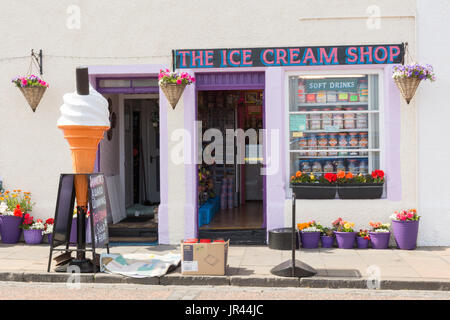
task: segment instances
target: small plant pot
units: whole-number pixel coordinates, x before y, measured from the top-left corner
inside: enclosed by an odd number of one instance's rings
[[[353,249],[355,241],[356,236],[356,232],[337,232],[336,230],[335,234],[336,236],[336,240],[339,248],[344,249]]]
[[[318,248],[319,244],[320,236],[320,232],[300,232],[302,247],[306,249],[313,249]]]
[[[294,193],[295,193],[296,199],[334,199],[336,196],[336,191],[337,189],[335,185],[318,184],[308,183],[300,183],[298,184],[292,184],[291,187]]]
[[[387,249],[389,245],[390,233],[391,232],[369,232],[369,233],[371,240],[371,244],[373,249]]]
[[[344,184],[342,185],[338,185],[338,194],[340,199],[378,199],[382,197],[383,191],[383,184]]]
[[[30,229],[28,230],[24,230],[24,237],[25,243],[30,244],[39,244],[41,243],[43,238],[42,231],[43,230],[37,229]]]
[[[362,238],[364,237],[356,237],[357,247],[359,249],[367,249],[369,244],[369,240],[367,239]]]
[[[49,244],[50,244],[51,246],[53,237],[52,233],[48,233],[50,234],[47,234],[47,239]]]
[[[398,248],[404,250],[412,250],[416,248],[417,238],[418,235],[419,221],[401,221],[393,220],[392,225],[394,238]]]
[[[1,217],[3,218],[0,220],[1,228],[1,239],[3,243],[8,244],[13,244],[18,243],[22,230],[18,227],[21,225],[23,218],[14,216],[5,216],[7,215]]]
[[[323,248],[332,248],[334,244],[334,237],[330,236],[321,236],[321,244]]]

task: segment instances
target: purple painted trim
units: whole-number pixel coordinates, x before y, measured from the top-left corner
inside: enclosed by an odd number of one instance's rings
[[[169,105],[167,99],[161,98],[159,104],[160,128],[160,205],[158,211],[158,242],[161,244],[170,244],[169,233],[169,224],[170,222],[168,214],[169,203],[168,202],[168,194],[169,190],[168,181],[169,173],[168,168],[169,160],[168,139],[169,141],[168,132],[167,114],[169,110]],[[164,93],[160,90],[160,97],[164,97]]]
[[[151,79],[155,80],[158,78],[154,77],[134,77],[98,77],[95,79],[96,83],[96,90],[101,93],[108,93],[117,94],[121,93],[125,94],[148,93],[159,93],[159,86],[141,87],[133,86],[133,80],[151,80]],[[130,87],[100,87],[100,81],[105,80],[130,80]]]
[[[185,184],[186,188],[185,193],[184,220],[184,235],[185,239],[197,237],[198,231],[197,185],[197,144],[196,121],[196,95],[197,97],[196,83],[186,86],[182,97],[184,114],[184,128],[189,134],[184,141],[184,150],[190,153],[184,166],[185,180]],[[186,70],[189,74],[193,74],[191,70]],[[177,108],[173,111],[177,112]]]
[[[198,89],[203,91],[210,90],[258,90],[264,89],[265,84],[264,81],[264,72],[257,72],[253,71],[249,72],[243,72],[230,71],[226,72],[204,73],[196,73],[196,85]]]
[[[393,65],[387,65],[384,69],[384,104],[385,126],[386,130],[385,135],[385,160],[386,166],[385,170],[386,176],[386,181],[387,199],[393,201],[401,201],[402,197],[401,163],[401,157],[400,149],[401,141],[401,114],[400,93],[392,78],[392,73]]]

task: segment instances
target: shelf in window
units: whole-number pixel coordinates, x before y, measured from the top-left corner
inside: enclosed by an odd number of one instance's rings
[[[356,113],[379,113],[379,110],[341,110],[335,111],[331,110],[329,111],[289,111],[289,114],[335,114]]]
[[[349,156],[351,155],[345,156],[332,156],[326,155],[328,156],[300,156],[299,159],[316,159],[320,160],[337,159],[345,159],[350,158],[354,159],[355,158],[364,159],[368,159],[369,156]]]
[[[320,103],[317,102],[313,103],[300,103],[296,105],[302,107],[309,106],[351,106],[364,105],[368,105],[368,102],[334,102]]]
[[[337,133],[356,132],[368,132],[368,128],[364,128],[366,129],[340,129],[337,131],[328,131],[323,129],[319,130],[310,130],[300,131],[298,132],[309,133],[330,133],[332,134]],[[292,132],[294,132],[293,130]]]
[[[379,149],[298,149],[294,150],[290,150],[291,153],[299,153],[326,152],[378,152],[381,150]]]

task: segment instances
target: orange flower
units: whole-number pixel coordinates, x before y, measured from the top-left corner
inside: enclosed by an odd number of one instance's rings
[[[310,227],[310,223],[308,222],[306,223],[298,223],[297,226],[300,231],[306,228]]]
[[[295,178],[295,176],[291,176],[291,180],[294,180]]]
[[[341,179],[345,177],[345,171],[342,171],[342,170],[338,172],[337,175],[338,178]]]
[[[348,172],[345,176],[346,179],[352,179],[354,177],[352,173],[350,172]]]
[[[296,173],[296,177],[301,177],[302,174],[301,171],[297,171]]]

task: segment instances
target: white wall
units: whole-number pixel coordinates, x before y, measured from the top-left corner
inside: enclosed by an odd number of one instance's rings
[[[422,217],[419,235],[419,244],[426,245],[450,245],[450,172],[449,168],[450,158],[450,127],[448,122],[450,118],[450,102],[448,93],[450,86],[450,67],[448,53],[450,49],[449,33],[450,29],[450,2],[446,0],[435,0],[431,1],[417,0],[417,7],[418,16],[417,25],[417,35],[418,49],[417,62],[424,64],[429,63],[434,67],[438,80],[432,84],[428,81],[422,82],[416,94],[416,105],[418,117],[418,177],[419,213]]]
[[[0,175],[4,178],[6,186],[11,189],[19,188],[31,191],[37,204],[34,211],[35,216],[44,217],[53,216],[59,173],[72,171],[69,148],[56,126],[63,93],[75,91],[75,67],[81,65],[171,64],[171,50],[181,48],[265,47],[277,46],[336,45],[410,42],[412,53],[415,47],[415,31],[414,26],[415,0],[375,1],[382,16],[404,16],[396,19],[382,18],[380,28],[368,28],[367,23],[367,11],[373,4],[374,0],[316,0],[280,0],[276,2],[269,0],[230,1],[214,0],[180,1],[176,0],[108,0],[84,1],[80,0],[22,1],[5,0],[1,2],[0,29],[2,33],[0,45]],[[386,207],[381,205],[367,209],[366,215],[373,219],[388,217],[392,209],[416,204],[416,116],[412,105],[402,105],[402,179],[405,202]],[[8,82],[14,75],[27,73],[29,58],[20,58],[29,54],[31,48],[44,50],[44,77],[51,85],[34,115],[19,91]],[[169,164],[169,201],[175,201],[173,212],[177,211],[177,217],[183,212],[184,170]],[[183,125],[183,101],[177,107],[178,113],[167,117],[169,133]],[[70,30],[67,26],[77,14],[67,12],[72,4],[80,8],[81,28]],[[348,212],[348,219],[361,216],[361,209],[353,203],[344,206],[340,201],[339,210]],[[181,223],[174,226],[176,234],[170,236],[172,242],[183,236]],[[317,206],[310,206],[307,215],[322,215],[324,211]],[[332,205],[323,220],[334,218]],[[363,17],[360,19],[334,19],[333,17]]]

